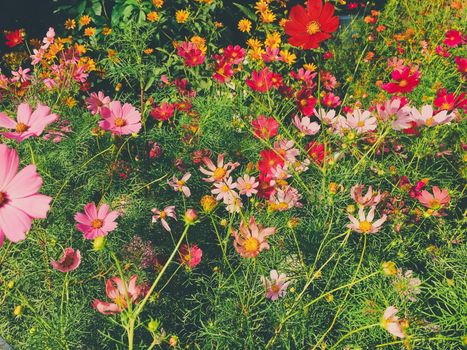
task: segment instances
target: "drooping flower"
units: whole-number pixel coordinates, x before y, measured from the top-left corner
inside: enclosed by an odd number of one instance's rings
[[[16,140],[17,142],[21,142],[30,137],[40,136],[44,130],[46,126],[56,121],[59,117],[55,114],[51,114],[50,108],[44,105],[38,105],[34,112],[33,112],[31,107],[27,103],[23,103],[18,106],[17,112],[16,121],[11,119],[6,115],[0,112],[0,127],[8,129],[12,129],[15,131],[0,133],[7,138]]]
[[[215,165],[209,157],[204,157],[202,161],[207,167],[207,169],[202,167],[199,168],[202,173],[208,176],[207,178],[203,178],[204,181],[209,182],[218,182],[222,181],[229,176],[232,171],[239,166],[239,162],[231,163],[233,162],[224,163],[224,154],[219,154],[217,160],[217,165]]]
[[[269,300],[275,301],[282,297],[286,294],[288,286],[290,282],[287,277],[284,273],[279,274],[277,270],[270,270],[270,280],[263,276],[259,277],[266,290],[266,298],[271,299]]]
[[[5,32],[5,37],[7,40],[5,44],[10,48],[12,48],[23,43],[23,36],[21,30],[17,30],[6,33]]]
[[[405,335],[402,328],[400,324],[399,318],[396,315],[399,310],[393,306],[389,306],[384,312],[383,316],[381,320],[381,326],[391,334],[396,337],[398,337],[402,339],[405,338]]]
[[[300,132],[302,136],[309,135],[309,136],[314,135],[318,133],[321,127],[320,126],[317,122],[311,122],[310,117],[305,117],[301,118],[297,115],[296,114],[293,118],[293,123],[295,126]]]
[[[85,99],[86,105],[87,105],[87,109],[94,115],[101,113],[101,111],[103,107],[108,108],[109,108],[109,106],[111,101],[110,97],[106,96],[105,95],[103,91],[99,91],[98,93],[93,92],[89,97]]]
[[[142,296],[142,287],[137,285],[136,286],[136,281],[139,276],[133,275],[126,286],[120,277],[114,277],[106,281],[106,294],[108,298],[112,300],[112,302],[107,302],[96,299],[93,300],[92,306],[99,312],[106,315],[119,313],[128,308],[128,301],[135,304],[140,296]]]
[[[253,120],[252,123],[254,134],[255,137],[263,139],[270,139],[276,135],[279,127],[279,123],[272,117],[267,117],[264,115],[260,115],[257,119]]]
[[[201,263],[202,255],[202,250],[195,244],[187,245],[189,244],[183,244],[180,249],[179,251],[180,261],[181,264],[186,264],[187,267],[191,269],[195,268],[197,266]]]
[[[80,264],[81,258],[80,251],[78,250],[75,251],[73,248],[69,247],[65,249],[63,256],[59,259],[61,260],[51,262],[52,267],[57,270],[64,273],[76,270]]]
[[[450,197],[447,189],[440,190],[438,186],[433,186],[432,193],[431,193],[426,190],[421,191],[417,198],[420,203],[427,208],[433,211],[432,215],[436,216],[440,216],[441,214],[439,211],[445,208],[449,205],[450,201]]]
[[[170,119],[174,114],[175,109],[175,105],[170,103],[170,104],[164,101],[158,106],[154,108],[150,111],[150,115],[155,119],[160,121],[164,121]]]
[[[42,219],[46,218],[52,198],[38,193],[39,190],[42,185],[42,180],[36,171],[35,165],[29,165],[18,172],[19,163],[19,159],[17,151],[13,149],[9,149],[7,145],[0,144],[0,246],[2,245],[5,237],[12,242],[16,243],[26,238],[26,233],[30,230],[33,219]]]
[[[171,232],[171,229],[169,225],[166,220],[166,218],[170,217],[176,220],[177,220],[176,214],[175,211],[175,206],[166,206],[162,211],[154,207],[151,211],[153,212],[152,222],[155,223],[160,219],[161,223],[165,230]]]
[[[359,208],[358,219],[353,216],[349,214],[348,217],[351,223],[346,226],[354,231],[365,234],[371,233],[375,233],[379,231],[383,223],[387,220],[386,213],[379,219],[373,222],[376,206],[372,206],[370,210],[366,216],[363,206]]]
[[[179,181],[174,175],[172,181],[168,180],[167,183],[176,191],[182,192],[186,197],[190,197],[191,193],[191,192],[187,185],[186,187],[186,183],[192,175],[189,172],[184,174],[182,178]]]
[[[351,197],[359,206],[368,207],[376,206],[382,200],[382,196],[380,192],[373,192],[372,186],[370,185],[365,195],[363,195],[363,189],[366,187],[363,185],[357,184],[352,187],[350,191]]]
[[[80,212],[76,213],[74,218],[77,222],[76,227],[79,231],[83,233],[84,238],[91,240],[101,236],[107,236],[109,233],[117,228],[117,222],[114,221],[121,215],[118,211],[113,211],[109,212],[110,208],[108,204],[102,204],[98,209],[93,202],[87,203],[84,208],[84,213]]]
[[[121,101],[113,101],[109,104],[109,108],[103,107],[101,111],[101,114],[103,118],[99,123],[100,127],[105,130],[110,131],[115,135],[127,135],[129,134],[138,133],[142,126],[141,123],[141,114],[130,103],[126,103],[122,106]]]
[[[257,257],[262,250],[271,248],[267,242],[267,238],[276,232],[274,227],[265,228],[261,225],[257,224],[254,217],[252,216],[249,221],[248,226],[241,222],[239,230],[232,230],[232,235],[234,238],[233,244],[236,251],[244,258],[252,258]]]
[[[244,173],[243,177],[239,177],[237,180],[237,188],[240,194],[241,195],[245,195],[248,197],[250,197],[258,192],[257,188],[259,184],[254,177]]]
[[[336,31],[339,25],[339,17],[334,16],[334,7],[329,1],[323,4],[322,0],[308,0],[306,10],[302,5],[297,5],[292,8],[290,12],[290,17],[285,26],[285,32],[289,37],[288,42],[292,45],[306,49],[315,49],[319,47],[322,42],[330,38],[332,33]]]
[[[391,94],[398,93],[410,93],[420,82],[420,73],[417,69],[413,71],[412,67],[404,66],[401,70],[397,69],[394,70],[391,75],[394,81],[381,85],[382,89]]]

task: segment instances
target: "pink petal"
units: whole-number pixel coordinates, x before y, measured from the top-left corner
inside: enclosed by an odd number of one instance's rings
[[[6,187],[5,190],[10,198],[10,199],[21,198],[36,194],[42,185],[42,179],[37,173],[35,165],[29,165],[21,170],[11,181]]]
[[[7,204],[0,208],[0,229],[6,236],[10,241],[15,243],[25,239],[26,237],[26,232],[30,230],[32,222],[32,218],[22,211],[11,206]]]
[[[4,190],[4,189],[9,183],[13,178],[17,172],[19,163],[19,158],[17,152],[13,149],[9,149],[7,145],[0,144],[0,190]]]
[[[24,212],[31,217],[35,219],[44,219],[47,217],[47,213],[50,208],[50,203],[52,199],[51,197],[40,194],[36,194],[28,197],[12,199],[9,204],[14,207],[20,209]]]

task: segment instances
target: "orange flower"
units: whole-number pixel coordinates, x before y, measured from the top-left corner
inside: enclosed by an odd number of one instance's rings
[[[84,35],[89,37],[94,36],[96,32],[96,28],[92,27],[86,27],[84,31]]]
[[[86,15],[82,16],[79,20],[79,22],[81,26],[85,26],[90,24],[92,20],[90,16],[89,15]]]
[[[76,25],[76,23],[75,19],[67,19],[65,22],[65,28],[69,30],[74,29],[75,29]]]
[[[238,23],[238,29],[242,32],[250,33],[252,27],[252,23],[250,20],[243,18],[245,19],[241,19]]]
[[[157,12],[153,11],[152,11],[147,14],[147,20],[150,22],[154,22],[158,20],[160,16],[159,15]]]

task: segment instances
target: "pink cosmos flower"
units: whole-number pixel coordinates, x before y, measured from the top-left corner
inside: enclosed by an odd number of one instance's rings
[[[30,68],[25,69],[23,70],[20,66],[17,72],[13,71],[11,72],[13,76],[11,79],[12,82],[19,82],[23,83],[28,81],[31,80],[31,76],[27,74],[30,72]]]
[[[302,136],[309,135],[314,135],[318,133],[320,129],[320,125],[316,122],[311,122],[310,117],[303,117],[302,119],[297,115],[295,115],[293,119],[293,123],[297,128],[300,132]]]
[[[223,180],[228,177],[233,170],[239,166],[239,163],[235,163],[229,162],[224,164],[224,155],[219,153],[217,160],[217,165],[214,164],[210,158],[206,157],[203,158],[203,162],[207,167],[207,169],[202,167],[201,166],[199,170],[204,174],[208,176],[207,178],[203,178],[204,181],[209,182],[219,182]]]
[[[271,248],[267,242],[267,238],[276,232],[274,227],[265,228],[261,225],[257,224],[254,217],[252,216],[249,221],[248,226],[246,226],[242,220],[239,230],[232,230],[232,235],[234,238],[233,244],[236,251],[244,258],[252,258],[257,257],[262,250]]]
[[[462,44],[463,40],[462,32],[461,34],[459,31],[452,29],[453,30],[448,30],[445,35],[445,38],[443,42],[446,45],[450,47],[456,47],[461,44]]]
[[[279,124],[275,119],[271,117],[267,117],[264,115],[260,115],[257,119],[253,120],[252,123],[255,138],[269,139],[275,136],[278,132]]]
[[[119,217],[120,213],[117,211],[113,211],[109,212],[110,205],[104,204],[97,208],[95,204],[91,202],[84,207],[84,213],[76,213],[74,218],[77,222],[76,227],[79,231],[83,233],[84,238],[92,240],[100,236],[107,236],[109,232],[114,231],[117,227],[117,222],[114,221]]]
[[[272,210],[277,211],[284,211],[290,209],[294,207],[298,207],[298,208],[302,207],[302,203],[299,202],[301,196],[296,189],[288,185],[285,189],[279,189],[274,193],[270,197],[268,202]]]
[[[16,149],[9,149],[7,145],[0,144],[0,247],[2,246],[5,236],[12,242],[16,243],[26,238],[26,232],[30,230],[33,219],[42,219],[46,218],[52,198],[41,194],[37,193],[42,185],[42,180],[36,171],[35,165],[28,165],[18,173],[19,159]]]
[[[387,121],[392,118],[399,119],[408,116],[410,113],[410,108],[407,104],[407,99],[395,97],[391,98],[393,99],[388,100],[381,104],[376,104],[377,117],[383,121]]]
[[[351,128],[355,130],[357,134],[364,133],[370,131],[374,131],[377,127],[377,121],[375,117],[372,117],[370,111],[363,111],[359,109],[355,109],[352,114],[347,114],[347,125]]]
[[[224,181],[220,182],[216,182],[214,185],[214,189],[212,189],[211,193],[218,196],[216,196],[216,200],[220,201],[221,200],[226,201],[229,197],[234,196],[238,197],[238,194],[234,191],[232,191],[236,188],[237,184],[233,181],[232,177],[227,178],[229,179],[224,179]]]
[[[186,244],[182,245],[179,252],[180,258],[180,263],[182,264],[186,264],[188,268],[192,269],[199,265],[201,263],[202,255],[202,250],[195,244],[190,245]]]
[[[45,50],[54,42],[55,34],[54,28],[50,27],[49,28],[46,34],[46,35],[43,39],[43,44],[40,48]]]
[[[294,147],[294,141],[285,139],[281,139],[283,140],[277,141],[274,144],[274,151],[284,160],[290,163],[294,163],[296,160],[296,158],[299,154],[300,153],[298,149]]]
[[[49,107],[39,104],[34,112],[27,103],[23,103],[18,106],[17,112],[16,121],[11,119],[6,115],[0,112],[0,127],[15,130],[12,132],[5,132],[0,133],[7,138],[16,140],[17,142],[21,142],[30,137],[41,135],[46,126],[56,121],[59,117],[58,115],[49,113],[51,112]]]
[[[262,58],[265,63],[272,62],[281,61],[282,59],[280,55],[279,56],[280,50],[280,48],[278,47],[274,48],[266,47],[266,52],[262,54]]]
[[[333,109],[332,109],[327,112],[323,109],[321,109],[318,111],[315,109],[313,112],[316,117],[325,124],[329,125],[333,125],[335,123],[336,119],[336,111]]]
[[[370,185],[366,194],[364,196],[363,193],[364,185],[357,184],[352,187],[350,191],[351,197],[359,206],[368,207],[376,206],[382,200],[382,196],[379,191],[374,193],[371,185]]]
[[[106,96],[105,95],[103,91],[99,91],[97,94],[94,92],[87,98],[85,100],[87,107],[87,109],[92,113],[90,114],[95,115],[101,113],[102,108],[109,108],[110,103],[111,101],[110,97]]]
[[[80,264],[81,258],[80,251],[78,250],[75,251],[73,248],[69,247],[65,249],[65,250],[63,255],[60,260],[51,262],[52,267],[57,270],[64,273],[76,270]]]
[[[283,273],[279,274],[277,270],[270,270],[270,279],[268,279],[263,276],[259,277],[264,286],[266,290],[266,298],[271,299],[269,300],[275,301],[282,297],[286,294],[288,286],[290,283],[287,278],[287,276]]]
[[[114,277],[106,281],[106,294],[108,298],[112,300],[112,302],[106,302],[96,299],[95,298],[92,304],[93,308],[99,312],[106,315],[119,313],[128,307],[128,300],[132,303],[136,303],[139,297],[142,296],[142,287],[136,285],[136,281],[139,276],[133,275],[126,286],[120,277]]]
[[[171,229],[166,220],[166,218],[170,217],[176,220],[177,220],[176,214],[175,211],[175,206],[167,206],[161,211],[154,207],[151,211],[155,214],[152,218],[152,222],[155,223],[160,219],[161,223],[165,230],[169,231],[170,233]]]
[[[318,74],[309,70],[305,70],[304,68],[300,68],[297,72],[292,71],[290,74],[294,79],[301,81],[305,84],[307,88],[311,89],[316,85],[313,81],[313,80],[317,75]]]
[[[257,188],[259,184],[259,183],[254,177],[244,173],[243,177],[239,177],[237,180],[237,190],[238,188],[240,194],[243,195],[247,195],[245,196],[250,197],[258,192]]]
[[[101,111],[101,114],[103,118],[99,123],[100,127],[105,130],[110,131],[115,135],[126,135],[136,133],[138,133],[142,126],[141,123],[141,114],[130,104],[126,103],[122,106],[120,101],[113,101],[109,103],[109,108],[103,107]]]
[[[399,319],[396,315],[399,310],[393,306],[389,306],[384,312],[383,316],[381,320],[381,326],[391,334],[396,337],[398,337],[402,339],[405,338],[405,335],[399,321]]]
[[[415,107],[410,110],[411,114],[412,120],[416,122],[418,126],[424,125],[429,127],[449,123],[456,116],[452,113],[448,113],[447,109],[434,114],[433,107],[430,105],[424,105],[420,111]]]
[[[438,186],[433,186],[433,194],[432,194],[426,190],[421,191],[417,198],[420,203],[427,208],[433,211],[432,215],[437,216],[441,216],[440,210],[445,208],[449,205],[450,201],[450,197],[447,189],[440,190]]]
[[[188,181],[191,176],[191,173],[187,172],[189,173],[184,174],[182,178],[179,181],[174,175],[172,181],[168,180],[167,183],[176,191],[184,192],[183,193],[186,197],[190,197],[191,193],[190,189],[186,186],[186,182]]]
[[[230,213],[239,213],[241,209],[243,206],[243,204],[239,196],[236,192],[233,192],[232,195],[224,199],[224,203],[226,206],[226,210]]]
[[[183,42],[177,46],[178,55],[184,59],[184,63],[186,66],[193,67],[200,65],[204,62],[205,56],[200,49],[198,49],[196,45],[190,42]]]
[[[325,106],[329,108],[334,108],[338,107],[341,103],[340,97],[331,92],[327,92],[321,99],[321,103]]]
[[[373,222],[376,206],[372,206],[370,210],[366,216],[365,214],[363,205],[359,210],[359,218],[358,220],[353,216],[349,214],[348,217],[351,223],[346,226],[354,231],[365,234],[371,233],[375,233],[379,231],[383,223],[387,220],[386,213],[379,219]]]
[[[243,60],[245,56],[245,52],[246,52],[244,48],[242,48],[238,45],[232,46],[234,45],[229,45],[224,49],[223,56],[229,62],[233,64],[240,64]]]

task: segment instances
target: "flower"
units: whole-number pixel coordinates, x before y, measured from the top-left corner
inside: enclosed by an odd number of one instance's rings
[[[150,115],[155,119],[157,120],[164,121],[170,119],[174,114],[175,106],[174,104],[170,104],[164,101],[160,105],[160,106],[154,108],[150,111]]]
[[[277,133],[279,127],[279,123],[272,117],[267,117],[264,115],[260,115],[258,118],[252,121],[253,130],[255,138],[260,138],[265,140],[274,137]]]
[[[349,214],[348,217],[351,223],[346,226],[354,231],[365,234],[370,233],[375,233],[379,231],[383,223],[387,220],[386,213],[379,219],[372,223],[374,216],[376,207],[372,206],[370,210],[366,216],[365,214],[363,205],[359,210],[359,218],[358,220],[353,216]]]
[[[270,299],[273,301],[275,301],[284,296],[285,296],[288,286],[291,283],[287,280],[287,276],[283,273],[279,274],[277,270],[270,270],[270,279],[268,279],[263,276],[259,277],[264,286],[266,290],[266,298]]]
[[[37,174],[35,165],[29,165],[18,172],[19,160],[17,151],[13,149],[9,149],[7,145],[0,144],[0,247],[2,246],[5,236],[12,242],[16,243],[26,238],[26,232],[30,230],[33,219],[42,219],[46,218],[52,198],[41,194],[37,193],[42,185],[42,178]]]
[[[363,193],[364,185],[357,184],[352,187],[350,191],[351,197],[359,206],[368,207],[376,206],[382,200],[382,196],[380,192],[373,193],[372,185],[370,185],[366,194],[364,196]]]
[[[160,209],[154,208],[151,210],[153,213],[152,222],[155,223],[160,219],[163,227],[164,227],[164,229],[170,232],[171,232],[171,228],[170,227],[165,219],[169,217],[173,218],[173,219],[177,220],[176,214],[175,211],[175,206],[167,206],[162,211],[158,210]]]
[[[203,209],[206,213],[210,213],[214,210],[218,203],[215,198],[211,195],[206,195],[202,197],[200,203]]]
[[[454,114],[448,114],[447,110],[440,111],[439,113],[435,114],[431,105],[424,105],[420,111],[416,108],[412,108],[410,111],[412,120],[416,122],[417,126],[425,125],[429,127],[448,123],[454,118]]]
[[[273,87],[272,80],[274,73],[270,72],[268,68],[265,68],[259,71],[253,71],[252,74],[251,78],[247,79],[246,80],[246,84],[253,90],[259,92],[266,92],[272,88]]]
[[[111,101],[108,108],[102,107],[101,114],[104,119],[99,122],[99,126],[103,129],[111,132],[115,135],[126,135],[134,133],[138,133],[142,126],[141,123],[141,114],[130,103],[126,103],[122,106],[120,101]]]
[[[466,93],[461,93],[457,97],[455,93],[448,93],[446,89],[442,89],[438,92],[434,102],[434,106],[441,110],[453,111],[456,108],[462,108],[465,112],[467,109],[467,102]]]
[[[79,212],[75,214],[76,228],[83,233],[84,238],[91,240],[97,237],[103,236],[107,236],[109,233],[117,228],[117,222],[114,221],[119,217],[120,213],[117,211],[113,211],[109,212],[109,205],[103,203],[98,209],[94,203],[90,202],[84,206],[84,213]]]
[[[376,118],[371,116],[371,112],[367,111],[363,111],[359,109],[355,109],[352,113],[347,115],[347,118],[346,122],[347,126],[355,130],[357,134],[375,130],[377,126],[377,122]]]
[[[405,338],[405,335],[402,328],[400,324],[399,318],[395,315],[399,310],[393,306],[389,306],[384,312],[383,316],[381,320],[381,326],[391,334],[396,337],[398,337],[402,339]]]
[[[420,74],[418,70],[412,71],[412,67],[403,66],[402,69],[394,69],[391,75],[394,82],[383,84],[381,86],[382,89],[391,94],[398,93],[409,93],[419,84],[420,80]]]
[[[11,119],[6,115],[0,112],[0,127],[15,130],[12,132],[3,132],[2,135],[9,139],[13,139],[19,142],[21,142],[30,137],[36,137],[41,135],[46,126],[56,121],[59,117],[58,115],[49,113],[51,112],[49,107],[39,104],[33,112],[31,107],[27,103],[23,103],[18,106],[17,112],[16,121]]]
[[[234,238],[233,244],[236,251],[244,258],[253,258],[259,255],[262,250],[271,248],[267,242],[267,238],[276,232],[274,227],[265,228],[261,225],[257,224],[254,217],[251,216],[247,227],[242,220],[239,230],[232,230],[232,235]]]
[[[308,88],[304,88],[297,92],[296,97],[296,103],[297,107],[303,115],[308,116],[309,116],[313,115],[315,106],[317,102],[316,98],[312,96],[312,91]]]
[[[201,50],[194,43],[190,42],[183,42],[177,46],[178,55],[184,59],[184,64],[189,67],[194,67],[199,65],[204,62],[205,56]]]
[[[305,117],[301,119],[300,119],[298,115],[293,116],[293,123],[297,128],[300,132],[302,136],[309,135],[309,136],[314,135],[318,133],[320,129],[320,125],[316,122],[311,122],[310,117]]]
[[[239,163],[235,163],[229,162],[224,164],[224,154],[219,154],[217,158],[217,165],[215,165],[209,157],[205,157],[202,159],[203,163],[207,166],[207,169],[200,166],[199,170],[204,174],[208,176],[207,178],[203,178],[204,181],[209,182],[220,182],[227,178],[233,170],[239,166]]]
[[[63,255],[60,260],[51,262],[52,267],[57,270],[64,273],[76,270],[80,264],[81,260],[81,257],[79,249],[75,251],[73,248],[69,247],[67,248],[66,248]]]
[[[79,22],[81,26],[85,26],[90,24],[92,20],[90,16],[88,15],[84,15],[80,17]]]
[[[455,60],[457,66],[457,70],[462,74],[467,74],[467,58],[461,57],[456,55]]]
[[[22,67],[19,67],[18,71],[13,71],[11,72],[13,77],[11,79],[12,82],[19,82],[24,83],[32,79],[31,78],[28,74],[30,72],[30,68],[23,69]]]
[[[106,302],[96,299],[93,300],[92,306],[99,312],[106,315],[119,313],[128,307],[128,301],[135,304],[142,293],[142,287],[136,285],[137,276],[133,275],[126,286],[120,277],[114,277],[106,281],[106,294],[108,298],[112,300],[112,303]]]
[[[183,193],[186,197],[190,197],[191,193],[190,189],[186,186],[186,182],[188,181],[191,176],[191,173],[187,172],[189,173],[184,174],[182,178],[179,181],[174,175],[172,181],[168,180],[167,183],[176,191],[184,192]]]
[[[159,15],[156,11],[152,11],[148,13],[146,17],[149,22],[154,22],[158,20],[160,16]]]
[[[178,23],[185,23],[188,21],[190,14],[187,10],[177,10],[175,16],[177,24]]]
[[[401,295],[406,297],[410,301],[416,301],[415,296],[421,293],[420,285],[422,283],[420,279],[413,277],[413,270],[408,270],[404,272],[399,268],[393,282],[394,289]]]
[[[453,30],[448,30],[445,35],[445,38],[443,42],[446,45],[450,47],[456,47],[461,44],[463,43],[463,39],[462,35],[463,34],[456,30],[451,29]]]
[[[238,23],[238,29],[242,32],[250,33],[252,25],[252,23],[250,20],[243,18]]]
[[[260,159],[258,162],[258,167],[260,172],[264,175],[269,176],[271,175],[271,171],[277,167],[278,165],[283,166],[285,161],[284,158],[279,155],[277,151],[273,150],[265,149],[260,152]]]
[[[306,9],[300,5],[294,6],[291,10],[289,20],[285,25],[285,32],[289,37],[288,42],[292,45],[306,49],[316,49],[320,46],[321,42],[330,38],[332,33],[336,31],[339,25],[339,17],[334,16],[334,7],[331,3],[327,2],[323,4],[322,0],[308,0]]]
[[[240,195],[245,195],[248,197],[250,197],[258,192],[257,188],[259,184],[253,176],[249,176],[248,174],[244,174],[243,177],[239,177],[237,180],[237,186],[236,186],[239,191]]]
[[[325,145],[317,142],[316,141],[312,141],[306,146],[307,152],[308,154],[317,165],[319,165],[324,161],[325,155]]]
[[[440,216],[439,210],[446,208],[449,204],[451,199],[447,189],[440,190],[438,186],[433,186],[433,194],[432,194],[426,190],[421,191],[419,195],[417,196],[417,200],[424,206],[432,210],[433,210],[433,215]]]
[[[284,211],[290,209],[294,207],[298,207],[298,208],[302,207],[302,203],[299,202],[301,196],[296,189],[288,185],[284,190],[279,188],[275,193],[271,195],[268,202],[271,210],[276,211]]]
[[[10,48],[12,48],[23,43],[23,36],[21,30],[17,30],[6,33],[5,32],[5,37],[7,40],[5,44]]]
[[[94,92],[87,98],[85,100],[87,107],[88,110],[94,115],[101,113],[102,107],[109,108],[110,103],[111,101],[110,97],[106,96],[105,95],[103,91],[99,91],[97,94]]]
[[[202,250],[195,244],[190,245],[186,244],[183,244],[180,249],[179,251],[180,259],[180,263],[182,264],[186,264],[187,267],[191,269],[195,268],[197,266],[201,263],[202,255]]]

